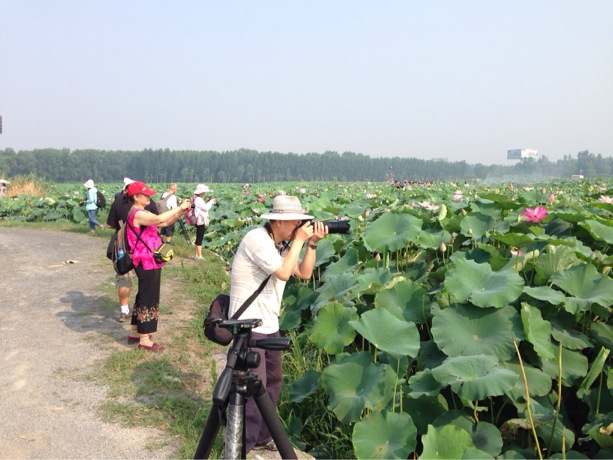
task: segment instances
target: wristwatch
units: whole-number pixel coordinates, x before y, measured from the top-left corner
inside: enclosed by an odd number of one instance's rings
[[[317,248],[317,245],[316,245],[312,243],[308,242],[307,244],[307,248],[308,247],[314,250]]]

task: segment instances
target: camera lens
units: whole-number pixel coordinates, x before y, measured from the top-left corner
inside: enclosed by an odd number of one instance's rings
[[[350,229],[350,225],[349,221],[345,220],[339,221],[323,221],[322,223],[328,227],[328,234],[345,234],[349,233]]]

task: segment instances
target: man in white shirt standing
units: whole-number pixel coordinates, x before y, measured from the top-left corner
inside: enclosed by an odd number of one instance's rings
[[[269,337],[279,337],[279,317],[285,284],[293,275],[305,280],[311,278],[316,258],[316,243],[328,233],[328,228],[320,222],[311,223],[312,216],[306,214],[297,197],[281,195],[274,198],[272,211],[264,214],[260,217],[270,220],[264,226],[255,228],[246,234],[240,244],[233,261],[231,274],[230,309],[228,317],[232,316],[259,287],[266,278],[270,278],[261,292],[240,317],[262,319],[262,325],[253,330],[252,339],[256,340]],[[276,406],[281,388],[282,379],[281,366],[281,351],[275,350],[251,348],[260,354],[261,360],[258,368],[252,369],[260,378],[272,402]],[[253,398],[248,398],[245,409],[245,426],[246,430],[245,447],[247,452],[254,448],[276,450],[272,437]],[[302,259],[299,258],[305,243],[306,247]]]

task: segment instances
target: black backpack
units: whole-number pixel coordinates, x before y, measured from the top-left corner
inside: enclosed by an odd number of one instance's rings
[[[103,194],[98,190],[97,191],[97,195],[96,204],[97,208],[102,209],[106,207],[106,200]]]

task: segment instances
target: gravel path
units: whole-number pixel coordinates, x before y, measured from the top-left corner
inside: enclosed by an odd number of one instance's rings
[[[0,284],[2,319],[0,326],[0,459],[134,458],[173,458],[172,441],[165,438],[165,433],[154,428],[127,428],[103,422],[95,410],[106,398],[106,388],[82,378],[101,360],[124,345],[126,327],[116,321],[116,310],[97,307],[96,291],[102,282],[112,283],[114,279],[108,260],[104,256],[107,239],[75,233],[0,227],[0,254],[3,269]],[[150,445],[166,446],[151,451]]]

